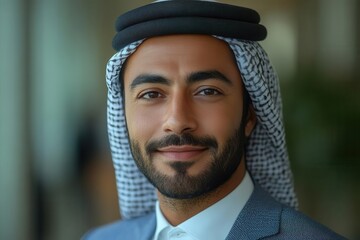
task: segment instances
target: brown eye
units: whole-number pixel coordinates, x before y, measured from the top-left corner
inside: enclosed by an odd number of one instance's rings
[[[204,89],[198,92],[198,95],[206,96],[219,95],[221,94],[220,91],[217,90],[212,88],[208,88]]]
[[[162,98],[164,96],[160,93],[155,91],[149,91],[151,92],[147,92],[143,94],[138,98],[143,99],[149,100],[150,99]]]

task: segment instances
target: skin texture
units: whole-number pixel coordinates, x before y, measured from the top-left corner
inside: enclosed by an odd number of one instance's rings
[[[243,116],[243,87],[240,73],[235,63],[233,54],[226,43],[211,36],[197,35],[176,35],[151,38],[143,42],[132,56],[127,60],[123,75],[125,99],[125,111],[130,141],[134,158],[140,169],[159,190],[158,195],[161,210],[171,225],[177,225],[215,203],[227,195],[241,183],[245,173],[245,166],[243,154],[245,136],[249,136],[256,123],[255,113],[250,109],[247,116]]]

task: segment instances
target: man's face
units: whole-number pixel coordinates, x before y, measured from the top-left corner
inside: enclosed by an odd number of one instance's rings
[[[244,146],[244,131],[247,136],[251,131],[253,125],[242,123],[243,93],[242,80],[231,51],[226,43],[211,36],[193,35],[179,35],[152,38],[143,42],[132,56],[127,61],[124,73],[125,112],[132,153],[139,168],[161,193],[169,197],[183,199],[199,196],[216,188],[228,180],[237,168],[242,158]]]

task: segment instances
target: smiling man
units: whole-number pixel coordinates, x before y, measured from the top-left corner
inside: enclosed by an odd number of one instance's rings
[[[187,0],[178,0],[153,3],[129,12],[118,18],[117,25],[118,33],[114,39],[113,46],[119,52],[110,59],[107,69],[109,136],[116,173],[123,220],[94,230],[87,234],[83,239],[195,239],[200,240],[239,239],[344,239],[337,234],[295,210],[297,205],[287,154],[282,120],[281,101],[277,77],[264,51],[256,41],[264,39],[267,31],[259,22],[259,15],[253,10],[219,3]]]
[[[254,114],[249,114],[244,106],[244,89],[242,85],[241,77],[229,46],[223,41],[210,36],[200,35],[179,35],[156,37],[144,41],[134,54],[129,57],[124,72],[125,112],[133,156],[140,169],[150,181],[160,191],[159,198],[165,200],[160,202],[165,204],[170,202],[172,206],[176,206],[178,201],[186,209],[184,218],[181,212],[169,210],[175,218],[172,222],[177,225],[181,222],[177,219],[185,220],[189,213],[196,213],[221,199],[238,186],[245,174],[245,167],[243,159],[245,136],[249,136],[256,122]]]

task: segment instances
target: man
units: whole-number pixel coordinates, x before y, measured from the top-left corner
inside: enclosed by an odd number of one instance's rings
[[[95,230],[87,234],[83,239],[292,239],[344,239],[338,235],[295,210],[297,203],[292,184],[292,178],[287,155],[282,121],[281,102],[277,77],[264,51],[256,41],[264,39],[267,31],[259,22],[259,15],[253,10],[214,2],[177,0],[153,3],[129,12],[118,18],[117,25],[118,33],[113,42],[114,48],[119,51],[109,62],[107,69],[108,99],[108,118],[109,136],[117,178],[123,220]]]

